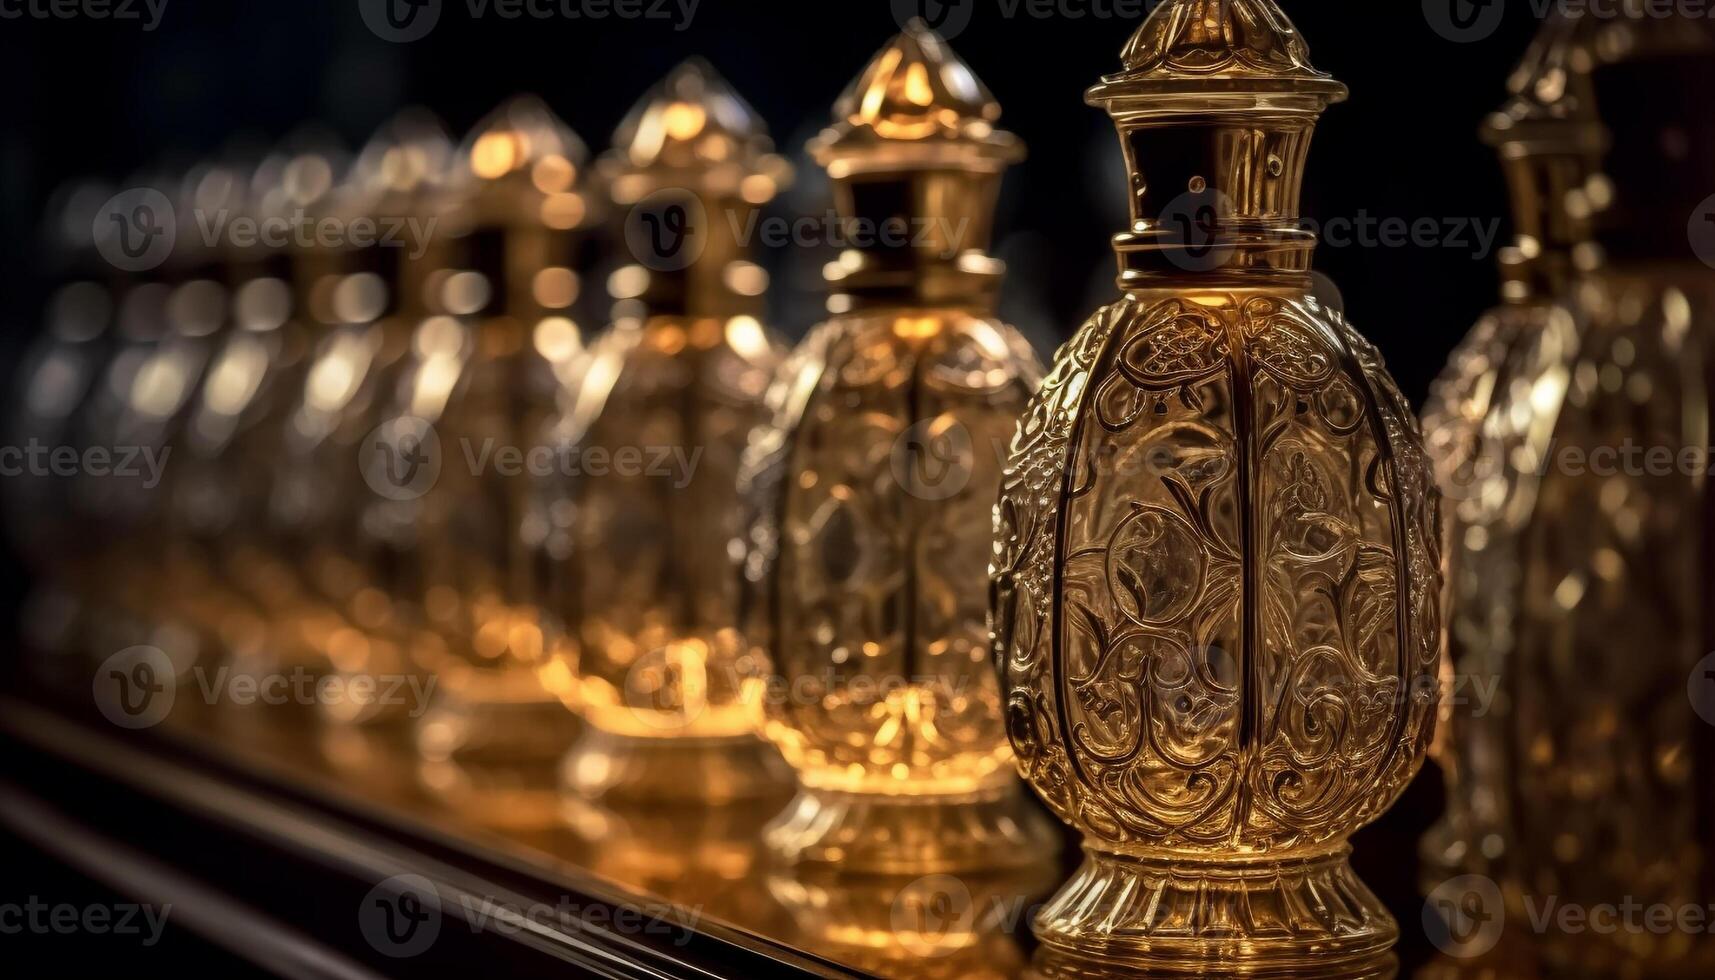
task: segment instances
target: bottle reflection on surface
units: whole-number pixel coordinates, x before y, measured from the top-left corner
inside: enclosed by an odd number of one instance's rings
[[[566,759],[565,780],[580,794],[719,801],[773,792],[785,775],[778,754],[754,736],[740,701],[741,680],[756,668],[737,638],[736,573],[729,549],[738,529],[736,473],[746,434],[764,417],[763,394],[782,354],[779,342],[761,323],[767,274],[749,260],[747,227],[789,176],[753,111],[704,64],[692,61],[676,69],[636,107],[617,133],[615,149],[599,164],[635,261],[610,276],[614,324],[592,347],[575,380],[576,397],[561,434],[576,470],[566,489],[572,524],[562,606],[576,626],[576,643],[548,661],[543,677],[590,725]]]
[[[778,938],[792,935],[792,921],[769,894],[765,854],[760,841],[762,827],[784,801],[784,795],[762,796],[718,806],[679,804],[671,806],[617,799],[608,804],[594,803],[568,794],[563,798],[562,818],[576,840],[575,857],[581,867],[671,905],[649,911],[672,924],[696,927],[695,917],[709,916],[758,935]]]
[[[993,504],[1001,483],[1000,451],[1041,377],[1041,366],[1021,334],[993,317],[1003,267],[986,253],[1002,173],[1025,152],[1017,138],[993,128],[1000,109],[970,69],[918,21],[881,50],[835,106],[835,122],[810,148],[832,178],[838,214],[855,233],[828,273],[833,319],[814,329],[785,366],[768,399],[774,419],[753,434],[741,480],[754,516],[746,538],[746,640],[771,672],[750,685],[763,730],[797,772],[801,792],[768,833],[770,847],[785,859],[869,872],[954,871],[1035,862],[1058,847],[1055,831],[1021,789],[1007,741],[988,639],[987,586]],[[865,237],[861,227],[897,230]]]
[[[1497,896],[1483,913],[1521,924],[1549,904],[1589,909],[1703,910],[1715,899],[1708,830],[1715,807],[1715,729],[1706,710],[1710,566],[1707,455],[1715,329],[1715,271],[1689,257],[1680,230],[1712,188],[1715,138],[1701,94],[1715,77],[1715,37],[1701,20],[1650,15],[1639,3],[1617,18],[1565,16],[1550,22],[1514,81],[1515,99],[1488,126],[1509,170],[1521,231],[1504,310],[1487,318],[1455,357],[1429,411],[1441,475],[1451,499],[1449,568],[1453,604],[1450,658],[1449,818],[1425,844],[1434,889],[1459,892],[1478,875]],[[1547,968],[1595,975],[1703,976],[1715,961],[1715,946],[1703,930],[1650,928],[1641,922],[1615,929],[1565,928],[1553,921],[1535,939]]]
[[[894,978],[982,978],[992,980],[1021,976],[1029,960],[1024,947],[1030,917],[1056,883],[1060,873],[1057,864],[1040,862],[1003,872],[913,875],[838,874],[811,866],[771,871],[767,883],[776,900],[792,914],[805,947],[839,962],[876,975]]]

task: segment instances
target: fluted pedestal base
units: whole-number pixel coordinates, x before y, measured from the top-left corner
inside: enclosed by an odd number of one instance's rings
[[[1044,908],[1035,921],[1035,934],[1055,955],[1165,973],[1200,975],[1212,972],[1265,975],[1269,972],[1300,967],[1326,971],[1334,965],[1370,961],[1387,953],[1398,939],[1398,925],[1348,865],[1349,849],[1342,847],[1331,852],[1288,859],[1208,861],[1167,854],[1157,857],[1123,856],[1089,849],[1081,869]]]
[[[773,746],[755,737],[716,738],[643,738],[613,734],[588,725],[561,763],[561,784],[567,791],[589,801],[692,803],[716,805],[779,794],[792,778],[790,769]]]
[[[847,872],[878,874],[920,874],[991,870],[1026,866],[1055,854],[1061,843],[1049,819],[1026,798],[1019,783],[1001,789],[980,795],[919,797],[844,793],[804,788],[764,832],[765,844],[776,857],[792,864],[836,866]]]

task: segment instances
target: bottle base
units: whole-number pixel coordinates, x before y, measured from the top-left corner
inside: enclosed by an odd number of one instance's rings
[[[1349,849],[1343,846],[1333,851],[1284,859],[1211,861],[1166,854],[1146,857],[1086,850],[1086,860],[1074,877],[1049,902],[1034,921],[1037,938],[1056,957],[1121,965],[1157,973],[1201,975],[1211,971],[1266,975],[1268,971],[1306,968],[1318,971],[1350,965],[1360,977],[1387,956],[1399,938],[1398,926],[1375,895],[1358,878],[1348,863]]]

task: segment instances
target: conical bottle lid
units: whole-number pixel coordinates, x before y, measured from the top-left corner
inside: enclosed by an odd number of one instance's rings
[[[639,101],[616,130],[613,149],[601,163],[618,203],[631,203],[664,186],[722,194],[731,192],[756,205],[770,200],[790,177],[790,166],[776,154],[762,118],[706,61],[694,58],[679,65]]]
[[[994,128],[1002,110],[990,92],[951,48],[920,19],[914,19],[882,49],[834,104],[834,124],[808,145],[813,157],[837,178],[848,173],[921,169],[928,166],[995,171],[1024,157],[1024,145],[1012,134]]]

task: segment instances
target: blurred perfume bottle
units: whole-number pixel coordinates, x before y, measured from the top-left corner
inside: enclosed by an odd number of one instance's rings
[[[250,674],[285,667],[289,651],[270,636],[269,623],[291,596],[290,577],[266,547],[272,473],[319,327],[307,314],[307,289],[297,271],[312,251],[293,233],[300,210],[332,192],[337,151],[309,130],[292,137],[253,170],[215,169],[201,175],[193,197],[199,234],[215,235],[223,282],[230,297],[229,324],[191,405],[177,444],[162,522],[167,537],[162,572],[168,593],[162,611],[185,621],[213,644],[227,665]]]
[[[1028,780],[1063,819],[1084,833],[1085,864],[1035,918],[1035,935],[1057,954],[1161,973],[1327,972],[1387,955],[1400,927],[1349,866],[1349,836],[1392,806],[1417,772],[1434,731],[1439,634],[1439,504],[1414,418],[1373,345],[1315,297],[1309,269],[1317,238],[1298,221],[1301,188],[1316,121],[1347,89],[1312,65],[1308,46],[1274,0],[1165,0],[1124,48],[1123,66],[1086,95],[1114,118],[1127,159],[1132,226],[1114,238],[1122,296],[1094,316],[1067,345],[1018,429],[999,507],[992,608],[1008,731]]]
[[[742,479],[756,518],[742,542],[750,601],[742,624],[754,658],[772,668],[747,691],[765,733],[796,771],[801,792],[767,834],[770,847],[785,860],[885,873],[971,870],[1030,863],[1058,849],[1058,834],[1021,786],[1006,737],[987,624],[987,575],[1004,446],[1041,378],[1041,365],[1022,335],[993,315],[1004,267],[989,255],[994,204],[1005,168],[1023,157],[1023,144],[994,127],[1000,108],[967,66],[920,21],[882,49],[835,105],[835,124],[812,143],[812,153],[831,176],[847,247],[827,269],[833,318],[815,329],[786,364],[768,398],[773,420],[753,433]]]
[[[84,455],[79,426],[92,402],[100,398],[101,381],[117,341],[116,318],[126,287],[123,273],[107,262],[95,248],[94,226],[113,189],[95,182],[80,182],[61,189],[47,206],[42,254],[56,286],[48,299],[37,335],[20,362],[6,414],[4,444],[22,453],[3,483],[8,534],[36,580],[22,611],[22,631],[33,669],[77,687],[88,679],[76,673],[60,675],[76,642],[72,632],[100,556],[101,535],[90,534],[82,515],[71,507],[66,492],[71,477],[51,458],[53,453]]]
[[[634,262],[610,275],[613,327],[593,344],[575,379],[576,393],[561,436],[571,471],[564,495],[572,530],[563,609],[576,630],[573,646],[552,655],[544,674],[552,689],[589,722],[563,767],[567,783],[582,794],[723,801],[770,791],[787,776],[776,752],[755,736],[739,698],[743,676],[757,668],[740,643],[736,626],[738,581],[729,549],[740,524],[735,479],[746,436],[765,416],[764,391],[782,356],[781,345],[762,322],[767,275],[749,260],[756,218],[790,175],[753,110],[706,65],[695,61],[679,66],[634,108],[617,133],[615,149],[598,163]]]
[[[177,471],[173,463],[195,400],[229,324],[223,257],[217,242],[200,233],[196,217],[205,208],[231,206],[237,195],[236,165],[204,163],[183,174],[140,178],[106,206],[119,220],[97,224],[98,248],[137,277],[121,308],[120,343],[109,366],[105,392],[88,406],[82,440],[142,465],[105,470],[91,466],[81,468],[70,491],[76,507],[100,526],[107,541],[101,559],[100,603],[87,611],[89,653],[97,660],[140,644],[157,648],[171,665],[172,681],[188,684],[193,666],[206,663],[213,646],[173,605],[174,591],[163,571],[172,540],[168,502]],[[123,264],[142,227],[167,244],[166,251],[134,268]]]
[[[1442,476],[1452,497],[1453,632],[1448,666],[1452,808],[1424,850],[1451,878],[1434,886],[1458,918],[1471,916],[1459,895],[1477,874],[1498,882],[1510,916],[1523,916],[1551,901],[1586,908],[1633,905],[1654,916],[1715,903],[1715,870],[1709,830],[1715,809],[1715,681],[1711,680],[1709,460],[1711,355],[1715,339],[1715,229],[1710,223],[1715,176],[1715,128],[1706,97],[1715,76],[1715,38],[1707,21],[1639,2],[1619,5],[1616,15],[1552,20],[1513,83],[1518,97],[1488,127],[1509,167],[1522,236],[1508,298],[1541,311],[1491,317],[1455,359],[1431,409]],[[1548,930],[1537,945],[1552,970],[1603,975],[1708,976],[1715,953],[1706,930],[1639,926],[1606,930]]]
[[[396,505],[415,508],[413,551],[398,563],[420,597],[425,633],[414,646],[418,666],[436,679],[436,705],[418,724],[418,745],[425,759],[541,767],[546,791],[554,791],[554,768],[575,735],[575,720],[536,677],[541,660],[567,641],[565,629],[548,592],[551,571],[569,557],[569,517],[543,491],[558,488],[560,457],[551,441],[575,360],[583,353],[583,328],[574,313],[592,258],[585,239],[597,212],[587,201],[585,145],[539,101],[522,97],[509,101],[476,128],[460,153],[458,202],[444,219],[446,265],[428,279],[429,299],[440,311],[419,326],[399,390],[400,438],[419,435],[439,447],[439,475],[421,495]]]
[[[421,493],[433,470],[417,461],[390,458],[387,424],[413,343],[430,310],[426,286],[441,264],[439,229],[455,152],[441,124],[422,110],[407,110],[384,125],[362,150],[345,182],[311,216],[313,227],[335,232],[314,237],[325,263],[308,268],[310,315],[326,326],[305,373],[302,392],[293,407],[273,473],[272,520],[298,564],[318,613],[306,616],[296,609],[276,625],[300,650],[288,655],[296,662],[312,662],[342,678],[339,689],[352,694],[318,701],[325,715],[338,723],[401,718],[418,705],[416,698],[380,696],[377,689],[401,690],[416,675],[408,655],[416,616],[399,607],[422,598],[393,588],[400,576],[392,561],[412,535],[411,500]]]

